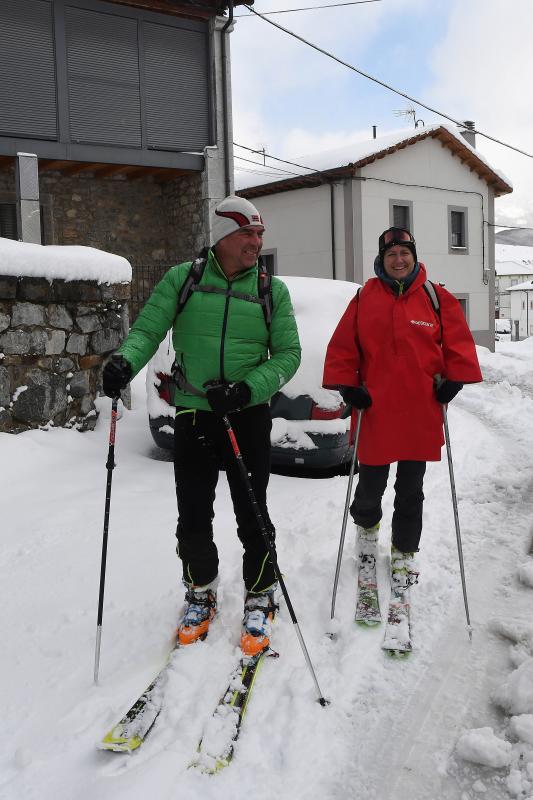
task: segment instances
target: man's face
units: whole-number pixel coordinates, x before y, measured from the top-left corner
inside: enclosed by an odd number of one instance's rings
[[[263,226],[250,226],[240,229],[220,240],[216,246],[216,251],[219,262],[226,272],[229,268],[232,274],[243,270],[252,267],[256,262],[262,249],[264,228]]]
[[[384,270],[388,276],[396,280],[403,280],[414,271],[415,260],[410,249],[402,245],[395,245],[384,252],[383,258]]]

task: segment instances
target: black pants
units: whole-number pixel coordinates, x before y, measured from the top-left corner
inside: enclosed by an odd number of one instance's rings
[[[423,481],[427,462],[419,461],[399,461],[397,467],[394,508],[392,520],[392,543],[401,552],[413,552],[418,550],[422,531],[423,491]],[[387,483],[390,465],[370,466],[359,463],[359,478],[350,512],[356,524],[368,529],[378,523],[382,516],[381,502]]]
[[[206,585],[216,577],[218,572],[218,552],[213,539],[214,499],[220,468],[225,468],[237,523],[237,534],[244,547],[243,564],[243,577],[247,591],[262,592],[275,582],[275,573],[245,485],[229,440],[228,433],[221,418],[211,412],[178,408],[175,421],[174,452],[174,468],[178,508],[177,551],[182,561],[184,582],[198,586]],[[230,420],[249,475],[254,493],[266,526],[274,543],[274,529],[269,518],[266,502],[266,494],[270,473],[270,431],[272,426],[269,405],[261,404],[230,415]]]

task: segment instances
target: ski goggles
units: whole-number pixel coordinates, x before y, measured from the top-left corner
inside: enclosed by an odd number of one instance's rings
[[[379,239],[379,251],[380,253],[392,246],[403,244],[409,244],[416,246],[415,240],[411,233],[407,230],[393,227],[382,233]]]

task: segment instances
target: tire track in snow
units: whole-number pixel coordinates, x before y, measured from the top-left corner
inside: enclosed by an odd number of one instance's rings
[[[507,540],[508,561],[496,561],[488,548],[485,552],[477,546],[470,556],[471,563],[476,556],[477,569],[470,577],[468,588],[474,635],[472,646],[468,641],[461,599],[456,595],[452,613],[447,614],[447,625],[433,636],[433,642],[426,641],[414,655],[417,660],[388,666],[401,667],[390,679],[392,686],[376,711],[377,723],[364,744],[359,760],[361,772],[373,753],[382,766],[374,780],[366,781],[365,796],[388,800],[396,800],[407,796],[414,800],[458,800],[464,796],[464,784],[469,779],[461,776],[461,769],[454,775],[447,774],[446,767],[458,735],[464,727],[477,727],[468,723],[468,718],[497,713],[486,705],[491,683],[505,670],[507,647],[490,633],[488,627],[496,605],[502,614],[527,617],[530,598],[522,595],[522,607],[517,609],[509,588],[514,581],[520,544],[527,539],[533,504],[530,499],[532,484],[527,471],[532,443],[516,440],[516,420],[510,419],[501,403],[492,408],[471,394],[458,405],[457,411],[470,415],[474,446],[480,444],[475,435],[482,420],[491,440],[489,444],[503,454],[512,450],[515,457],[513,469],[513,492],[503,495],[497,475],[480,493],[477,472],[470,476],[471,487],[466,485],[467,472],[460,478],[464,506],[470,506],[469,518],[477,513],[480,520],[487,519],[487,499],[496,498],[496,502],[489,503],[494,525],[521,533]],[[491,800],[500,796],[496,775]],[[466,446],[463,442],[453,449],[459,452]],[[486,390],[479,396],[487,401]],[[501,388],[495,388],[495,395],[501,394]],[[354,772],[352,780],[356,780],[359,769]]]

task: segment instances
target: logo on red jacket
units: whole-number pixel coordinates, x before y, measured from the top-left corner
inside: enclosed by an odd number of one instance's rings
[[[434,323],[420,320],[410,320],[410,323],[414,325],[432,328],[433,326],[434,328]]]

